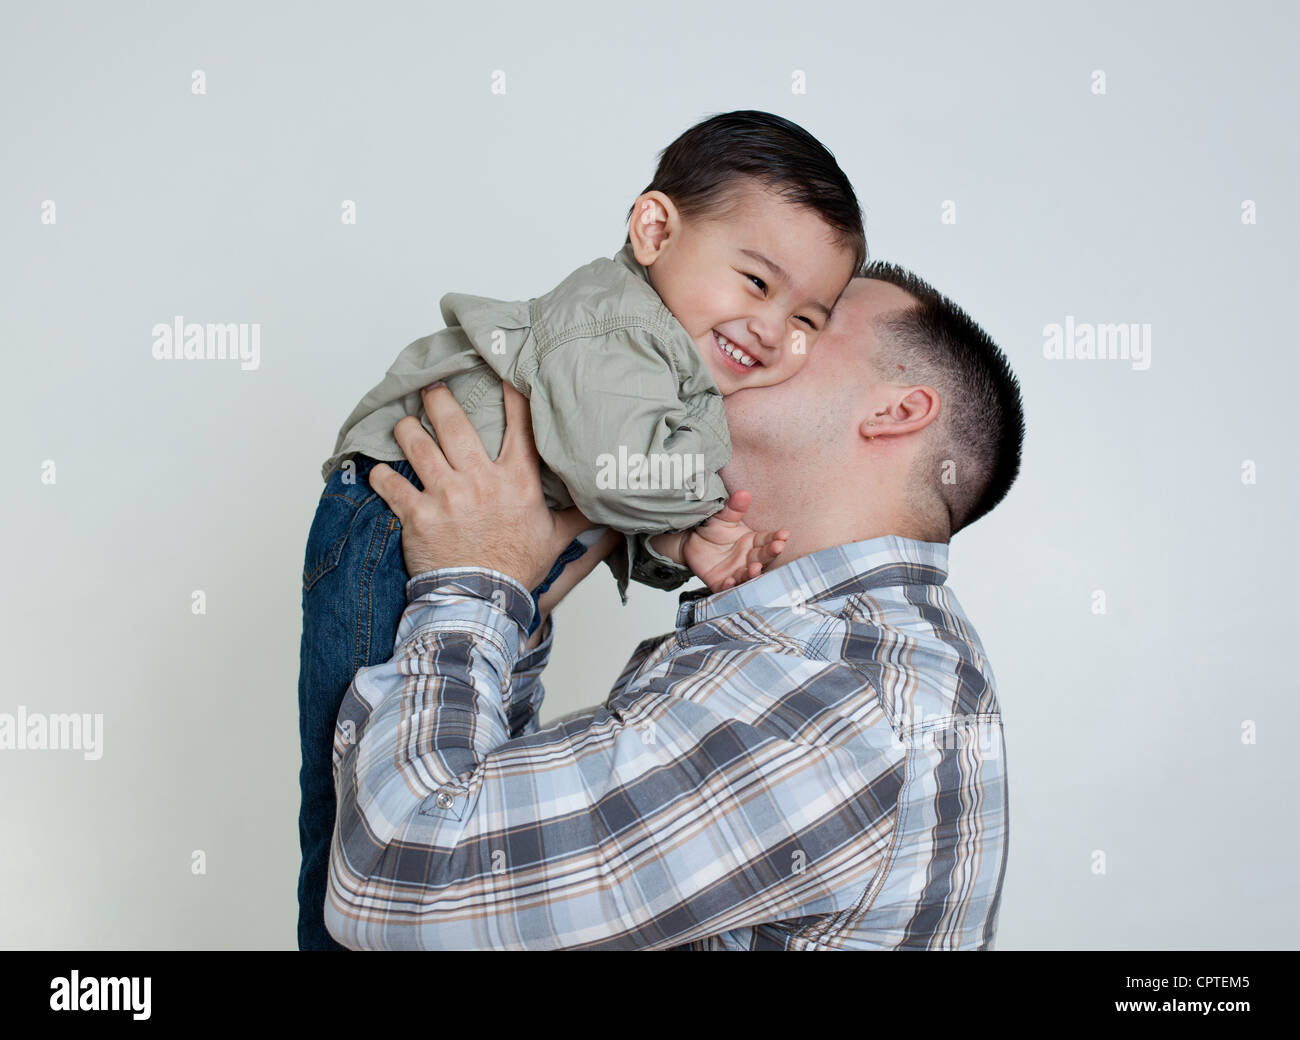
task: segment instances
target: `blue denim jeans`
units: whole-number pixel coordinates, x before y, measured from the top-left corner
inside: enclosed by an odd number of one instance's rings
[[[344,467],[332,472],[321,495],[308,539],[303,572],[303,629],[300,650],[299,703],[301,753],[299,830],[302,859],[298,884],[298,942],[301,950],[344,950],[326,931],[323,915],[330,848],[336,812],[332,759],[335,724],[342,701],[358,669],[391,659],[398,625],[406,604],[405,587],[408,577],[402,556],[400,521],[369,485],[368,474],[376,460],[356,455],[354,470]],[[534,601],[558,576],[565,564],[583,553],[583,546],[574,540],[533,595]],[[423,487],[406,460],[388,463],[418,488]]]

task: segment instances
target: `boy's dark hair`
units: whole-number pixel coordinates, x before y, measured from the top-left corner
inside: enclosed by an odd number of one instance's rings
[[[849,181],[828,149],[799,125],[771,113],[743,110],[713,116],[687,130],[662,151],[653,179],[643,191],[659,190],[668,196],[685,219],[711,216],[725,209],[733,182],[742,177],[753,177],[791,203],[814,210],[834,231],[838,241],[855,253],[854,270],[858,270],[868,257],[861,208]]]
[[[875,261],[865,266],[864,276],[892,284],[916,299],[916,304],[877,317],[876,326],[880,348],[876,360],[879,377],[890,381],[933,386],[941,396],[939,436],[931,456],[922,462],[913,480],[914,505],[941,528],[946,526],[948,537],[987,514],[1005,497],[1020,471],[1025,423],[1019,383],[1001,349],[960,307],[913,273],[891,263]]]

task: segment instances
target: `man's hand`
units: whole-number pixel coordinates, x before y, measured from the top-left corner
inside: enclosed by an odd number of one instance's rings
[[[533,437],[527,400],[510,384],[503,384],[506,426],[498,460],[490,461],[477,433],[450,391],[439,382],[421,392],[424,408],[437,435],[436,443],[413,415],[403,418],[394,429],[395,438],[424,487],[423,493],[388,465],[375,465],[369,475],[370,484],[402,522],[402,549],[409,576],[445,567],[472,566],[502,572],[531,591],[541,583],[564,548],[578,533],[593,525],[575,508],[556,513],[547,508],[540,480],[540,462]]]
[[[749,491],[738,491],[731,495],[723,509],[684,535],[681,551],[685,563],[714,592],[725,590],[756,576],[772,563],[783,550],[789,537],[788,530],[759,533],[751,529],[742,519],[751,502]]]

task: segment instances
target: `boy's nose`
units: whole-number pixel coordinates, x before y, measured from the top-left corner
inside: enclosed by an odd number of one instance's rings
[[[784,321],[775,320],[771,315],[763,314],[753,316],[747,326],[757,345],[767,351],[780,351],[784,345]]]

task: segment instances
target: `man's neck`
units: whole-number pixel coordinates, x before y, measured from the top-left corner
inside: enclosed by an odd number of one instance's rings
[[[913,518],[865,516],[845,511],[815,517],[805,516],[802,520],[794,519],[784,527],[792,533],[778,559],[779,564],[783,565],[828,548],[888,536],[892,536],[919,541],[947,541],[922,528]]]
[[[789,530],[790,536],[779,560],[786,563],[830,547],[891,535],[921,541],[944,541],[905,499],[903,473],[879,469],[871,473],[865,466],[847,466],[841,461],[823,458],[809,458],[792,465],[789,456],[774,459],[759,454],[745,455],[739,449],[721,475],[729,491],[748,490],[752,495],[752,505],[744,520],[756,531]],[[855,483],[846,483],[841,476],[846,472],[869,474]],[[825,476],[833,473],[840,477],[836,481]]]

